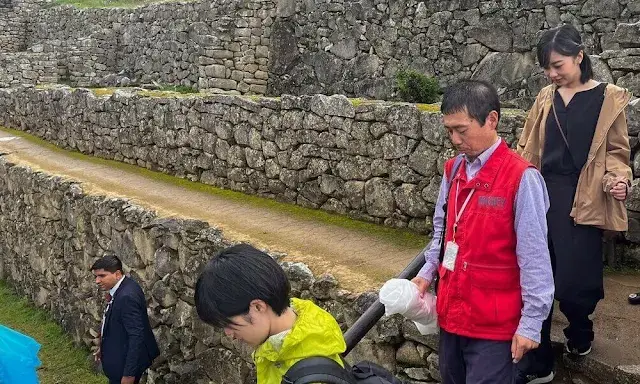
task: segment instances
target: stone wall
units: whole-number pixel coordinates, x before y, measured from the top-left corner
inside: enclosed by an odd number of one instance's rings
[[[22,50],[23,48],[26,29],[25,19],[20,11],[20,7],[11,0],[0,0],[0,52],[16,52]]]
[[[56,83],[58,81],[57,66],[57,62],[53,55],[45,53],[33,53],[21,52],[19,53],[0,53],[0,87],[6,87],[15,85],[26,84]]]
[[[261,94],[266,92],[270,35],[270,26],[275,16],[275,4],[270,0],[237,1],[233,0],[219,0],[182,3],[156,4],[134,9],[111,8],[107,9],[79,9],[68,6],[41,9],[36,17],[29,24],[26,46],[58,54],[61,76],[74,85],[86,86],[93,85],[101,86],[124,82],[142,84],[154,81],[163,84],[177,84],[202,89],[218,89]]]
[[[221,231],[200,221],[158,218],[155,213],[120,199],[85,194],[79,184],[9,163],[0,157],[0,261],[0,277],[54,317],[73,338],[75,343],[89,347],[95,345],[104,304],[88,268],[100,256],[116,253],[122,260],[126,271],[141,284],[147,297],[150,320],[161,350],[161,355],[150,370],[148,383],[168,384],[206,382],[230,384],[256,383],[249,351],[238,343],[200,322],[195,313],[193,300],[194,288],[199,269],[218,251],[231,244]],[[437,370],[436,338],[419,336],[413,324],[396,317],[384,318],[355,349],[349,358],[374,360],[403,377],[410,377],[415,383],[432,382],[439,378]],[[336,280],[329,275],[314,277],[305,265],[293,262],[281,262],[291,281],[294,296],[312,299],[334,315],[344,330],[377,298],[374,293],[352,294],[340,289]]]
[[[413,105],[376,102],[365,102],[358,105],[342,96],[287,96],[277,99],[217,95],[184,97],[144,97],[129,90],[118,90],[112,97],[97,97],[88,90],[16,88],[0,90],[0,125],[23,130],[63,147],[100,157],[117,160],[220,187],[347,215],[355,218],[397,227],[407,227],[420,233],[430,233],[432,216],[444,161],[453,154],[434,106],[417,108]],[[640,178],[640,102],[635,99],[628,108],[629,133],[631,138],[634,175]],[[626,241],[640,243],[640,188],[634,188],[628,207],[630,211],[630,231],[625,234]],[[499,131],[512,144],[524,120],[524,111],[504,111]],[[640,260],[640,246],[618,248],[619,255],[628,260]]]
[[[40,0],[1,0],[0,5],[0,87],[6,87],[21,84],[39,84],[45,82],[58,82],[55,56],[48,54],[44,54],[37,50],[26,51],[27,22],[32,20],[39,7]]]
[[[621,0],[602,1],[594,0],[441,0],[437,1],[341,0],[319,2],[302,0],[280,0],[273,30],[269,83],[269,94],[291,93],[296,94],[341,94],[386,99],[393,96],[394,75],[398,69],[407,68],[435,76],[444,86],[461,78],[479,78],[491,80],[504,95],[504,99],[528,98],[535,95],[545,81],[536,64],[535,47],[540,31],[565,23],[572,23],[581,31],[589,53],[598,54],[606,50],[616,50],[629,45],[638,46],[640,24],[626,25],[640,20],[640,8],[637,1]],[[599,60],[598,64],[603,80],[628,84],[628,79],[620,81],[621,73],[609,74],[605,65]],[[633,58],[634,68],[624,67],[635,74],[636,93],[640,92],[637,82],[637,58]]]
[[[87,89],[0,89],[0,125],[26,131],[60,146],[103,158],[118,160],[211,185],[347,215],[355,218],[397,227],[408,227],[418,232],[429,233],[444,162],[454,154],[443,128],[437,106],[424,106],[396,103],[352,101],[343,96],[284,96],[280,99],[219,95],[145,97],[133,90],[117,89],[112,96],[97,97]],[[524,122],[525,112],[520,110],[504,110],[498,132],[512,144]],[[640,177],[640,151],[636,151],[640,129],[640,103],[636,100],[628,108],[629,129],[634,150],[634,171]]]
[[[320,2],[303,0],[220,0],[155,4],[135,9],[79,9],[69,6],[30,9],[31,17],[0,22],[0,38],[14,43],[0,43],[12,50],[27,48],[35,52],[56,52],[60,76],[74,86],[94,86],[140,84],[153,82],[253,94],[339,94],[380,99],[395,98],[394,77],[398,69],[407,68],[433,75],[444,85],[461,78],[479,78],[489,80],[498,87],[503,99],[526,109],[535,94],[546,81],[536,63],[534,47],[541,31],[562,23],[572,23],[581,30],[588,50],[594,57],[598,79],[619,84],[640,95],[639,45],[640,37],[640,9],[636,1],[618,0],[607,2],[592,0],[442,0],[429,2],[378,0],[341,0]]]
[[[413,105],[382,103],[364,103],[356,107],[344,96],[284,96],[280,99],[256,98],[222,95],[186,97],[144,97],[126,90],[117,90],[112,97],[97,97],[88,90],[18,88],[0,90],[0,125],[24,130],[63,147],[100,157],[122,161],[212,185],[349,215],[357,218],[399,227],[408,227],[421,232],[430,231],[430,219],[436,199],[444,161],[453,154],[437,113],[419,110]],[[523,125],[524,111],[505,112],[500,130],[510,143],[514,141],[516,131]]]

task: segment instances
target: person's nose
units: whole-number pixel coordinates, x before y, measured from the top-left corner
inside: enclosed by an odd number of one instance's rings
[[[224,330],[225,335],[229,337],[233,337],[233,330],[229,329],[231,328],[225,327]]]
[[[557,72],[555,69],[550,69],[545,71],[548,78],[552,79],[556,78],[558,73]]]
[[[101,280],[99,277],[96,277],[95,280],[96,284],[100,284]]]
[[[449,134],[451,143],[455,146],[458,146],[462,144],[462,141],[460,135],[456,132],[454,131]]]

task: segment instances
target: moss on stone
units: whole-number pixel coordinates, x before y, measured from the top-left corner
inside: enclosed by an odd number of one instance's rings
[[[421,111],[432,113],[435,113],[440,112],[440,104],[425,104],[417,103],[419,104],[415,104],[417,109]]]
[[[128,9],[137,8],[156,3],[179,2],[191,2],[196,0],[55,0],[54,5],[71,5],[80,8],[124,8]]]
[[[195,97],[200,97],[212,95],[210,94],[202,92],[192,93],[183,93],[174,91],[152,90],[140,90],[136,93],[140,96],[147,97],[163,98],[161,97],[168,98],[178,98]]]
[[[114,93],[117,88],[108,88],[104,87],[106,88],[90,88],[91,92],[96,96],[101,97],[106,96],[110,96]]]

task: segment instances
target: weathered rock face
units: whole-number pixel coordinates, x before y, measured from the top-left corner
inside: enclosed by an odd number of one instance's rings
[[[541,31],[566,23],[572,23],[581,31],[588,53],[597,55],[606,50],[618,50],[622,47],[638,47],[640,11],[636,1],[605,1],[585,0],[563,1],[464,1],[454,0],[401,2],[392,0],[311,2],[304,0],[280,0],[279,5],[283,10],[274,21],[274,30],[287,30],[282,42],[271,46],[272,56],[286,58],[288,65],[286,74],[279,65],[272,67],[269,79],[269,94],[291,93],[296,94],[324,93],[385,99],[394,97],[394,75],[401,68],[413,69],[434,76],[445,86],[462,78],[481,78],[496,84],[505,100],[515,100],[514,105],[529,106],[532,98],[545,83],[534,57],[535,47]],[[620,80],[627,73],[611,72],[602,65],[599,78],[624,85],[634,81],[628,77]]]
[[[265,98],[254,99],[224,95],[197,97],[143,97],[130,90],[117,90],[111,97],[98,97],[88,90],[63,88],[39,89],[22,87],[0,90],[0,125],[24,130],[63,147],[100,157],[117,160],[220,187],[349,215],[364,220],[429,233],[434,206],[439,188],[444,161],[453,155],[438,113],[420,110],[411,104],[370,102],[355,106],[344,96],[284,96],[280,100]],[[512,145],[524,123],[525,111],[511,110],[502,114],[499,133]],[[640,156],[635,153],[640,133],[640,113],[638,101],[633,101],[627,110],[636,176],[640,176]],[[133,233],[122,237],[123,245],[136,239]]]
[[[38,1],[28,0],[15,1],[11,0],[0,0],[0,52],[10,53],[20,51],[24,49],[26,33],[26,21],[31,11],[36,8],[35,4]]]
[[[149,371],[148,383],[167,384],[209,382],[236,384],[256,383],[249,350],[243,346],[203,323],[197,317],[193,303],[194,285],[200,268],[219,251],[231,244],[219,230],[199,221],[158,218],[155,213],[120,199],[85,194],[79,184],[14,165],[0,158],[0,258],[0,277],[55,317],[79,346],[94,347],[97,340],[93,339],[99,329],[104,302],[94,284],[88,269],[97,258],[109,254],[121,256],[129,275],[140,283],[148,300],[148,315],[162,354]],[[370,359],[390,369],[399,376],[417,383],[432,382],[437,375],[437,358],[434,339],[420,336],[412,323],[404,323],[400,317],[383,318],[350,356],[351,360]],[[375,298],[375,293],[369,292],[358,295],[339,289],[339,283],[330,275],[315,277],[304,263],[283,262],[282,266],[291,281],[294,296],[311,299],[333,314],[343,329],[347,329]]]
[[[14,85],[29,84],[34,85],[44,83],[54,83],[58,82],[57,62],[54,55],[43,53],[33,53],[21,52],[19,53],[0,53],[0,88]]]
[[[270,37],[275,11],[275,2],[262,0],[238,1],[220,0],[182,3],[157,4],[134,9],[79,9],[72,7],[45,7],[31,12],[30,17],[24,17],[10,25],[0,17],[0,52],[27,48],[51,54],[58,62],[58,70],[61,77],[74,86],[106,86],[150,83],[173,84],[202,89],[216,89],[238,93],[266,93]],[[12,37],[13,44],[3,43],[3,36]]]
[[[568,22],[575,24],[583,35],[588,52],[592,54],[638,47],[640,12],[634,2],[605,3],[591,0],[581,0],[558,4],[477,1],[399,2],[381,0],[371,3],[352,0],[318,4],[304,0],[266,0],[175,3],[145,6],[134,10],[118,9],[79,10],[72,7],[46,7],[40,10],[35,0],[16,0],[0,8],[0,52],[12,52],[28,48],[35,52],[54,53],[60,76],[75,86],[123,86],[154,81],[231,92],[265,94],[341,94],[382,99],[395,98],[395,73],[403,67],[436,76],[444,86],[462,78],[480,78],[496,83],[504,100],[513,101],[512,105],[527,106],[545,81],[532,55],[540,31]],[[598,78],[636,90],[638,71],[630,59],[617,57],[610,66],[607,60],[599,63]]]
[[[420,110],[410,104],[368,103],[356,107],[344,96],[316,96],[249,99],[238,96],[174,97],[142,97],[129,91],[119,90],[110,97],[97,97],[88,90],[17,88],[0,90],[0,125],[25,130],[63,147],[105,158],[118,160],[221,187],[342,213],[369,221],[430,232],[428,219],[433,213],[433,192],[437,193],[444,160],[450,156],[439,114]],[[504,114],[500,130],[511,144],[523,121],[524,111]]]
[[[443,86],[464,78],[480,78],[496,84],[504,100],[515,106],[528,108],[533,97],[546,82],[535,61],[534,50],[540,31],[568,22],[578,26],[589,53],[595,55],[610,51],[615,52],[597,61],[597,79],[637,89],[638,64],[634,62],[637,53],[622,52],[622,48],[638,48],[640,13],[635,1],[604,2],[589,0],[550,3],[537,1],[464,1],[454,0],[397,2],[389,0],[312,2],[305,0],[226,0],[157,4],[134,9],[78,9],[71,7],[38,7],[36,0],[14,0],[9,7],[0,7],[0,52],[23,50],[53,54],[61,78],[75,86],[119,86],[155,82],[246,94],[338,94],[379,99],[395,98],[395,73],[403,67],[436,76]]]

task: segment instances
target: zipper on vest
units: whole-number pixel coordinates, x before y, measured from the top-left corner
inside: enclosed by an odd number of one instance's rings
[[[466,260],[463,264],[463,269],[466,270],[469,265],[479,268],[483,269],[498,270],[506,270],[516,268],[512,266],[502,265],[492,265],[473,263],[469,264]]]

